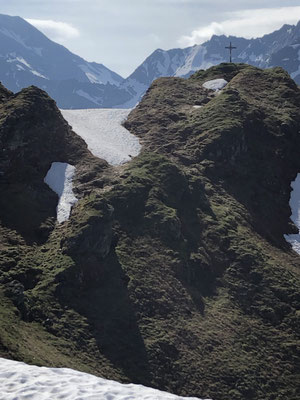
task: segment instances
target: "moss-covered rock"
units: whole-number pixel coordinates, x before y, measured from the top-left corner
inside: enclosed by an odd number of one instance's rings
[[[300,91],[284,70],[277,68],[263,71],[243,64],[222,64],[205,71],[199,71],[189,79],[161,78],[154,82],[139,105],[130,114],[124,125],[140,138],[143,145],[141,154],[125,166],[114,168],[93,158],[65,124],[49,99],[31,88],[0,105],[0,135],[6,114],[20,105],[20,122],[26,117],[27,103],[41,101],[49,111],[49,122],[59,130],[65,149],[60,160],[53,159],[62,146],[52,143],[47,154],[36,161],[44,170],[51,160],[77,163],[76,194],[80,198],[68,222],[60,226],[54,224],[50,208],[40,201],[45,207],[42,220],[44,236],[36,245],[28,240],[28,232],[21,229],[14,220],[11,209],[0,209],[0,293],[3,322],[0,326],[0,355],[42,364],[73,367],[110,378],[141,383],[189,396],[209,397],[215,400],[299,399],[300,259],[285,241],[282,235],[296,230],[289,218],[290,183],[300,170],[298,151],[300,143]],[[204,81],[223,77],[230,83],[218,93],[203,88]],[[16,168],[10,183],[17,193],[24,189]],[[30,173],[28,185],[41,185],[43,173]],[[28,151],[20,128],[13,143],[22,143],[22,154]],[[23,207],[31,197],[27,194],[17,200]],[[35,124],[36,133],[45,123],[41,117]],[[25,156],[23,168],[32,168],[27,163]],[[7,204],[7,193],[3,198],[3,204]],[[43,140],[49,140],[45,130]]]

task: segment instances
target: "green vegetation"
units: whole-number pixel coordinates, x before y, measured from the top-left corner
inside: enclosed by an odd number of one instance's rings
[[[68,161],[74,148],[78,159],[76,190],[81,199],[76,205],[68,222],[60,226],[54,224],[53,209],[54,198],[45,204],[46,192],[35,200],[34,209],[41,210],[43,217],[35,220],[34,226],[21,230],[11,212],[0,212],[1,225],[0,258],[0,296],[1,302],[0,355],[39,364],[71,367],[119,380],[140,383],[188,396],[210,397],[216,400],[297,400],[299,395],[300,353],[300,262],[282,236],[296,230],[289,220],[290,183],[299,171],[300,91],[284,71],[279,68],[264,71],[244,65],[223,64],[195,74],[189,79],[163,78],[154,82],[138,107],[131,112],[125,126],[142,139],[143,151],[127,165],[114,169],[94,159],[76,138],[69,143],[72,134],[67,126],[61,128],[60,160]],[[230,83],[217,95],[201,87],[205,80],[225,77]],[[34,240],[37,225],[44,233],[43,240]],[[17,202],[11,194],[1,194],[0,199],[5,205],[8,198]],[[15,164],[10,180],[15,182],[19,164]],[[41,185],[41,175],[31,174],[32,181]],[[50,125],[62,122],[58,114],[54,114]],[[37,164],[51,162],[50,154],[48,160],[36,160]],[[31,207],[25,196],[28,212],[30,220]],[[24,153],[30,149],[22,144]]]

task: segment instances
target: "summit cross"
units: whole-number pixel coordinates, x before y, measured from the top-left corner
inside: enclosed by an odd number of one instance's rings
[[[237,47],[231,45],[233,44],[230,42],[230,46],[226,46],[225,48],[230,50],[230,63],[232,63],[232,51],[233,49],[237,49]]]

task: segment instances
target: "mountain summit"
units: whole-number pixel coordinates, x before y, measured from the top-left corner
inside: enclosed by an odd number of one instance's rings
[[[10,89],[20,90],[24,85],[27,78],[28,84],[32,76],[46,80],[60,80],[75,79],[80,82],[106,84],[108,83],[117,85],[124,79],[101,64],[90,63],[72,53],[64,47],[52,41],[30,24],[20,17],[13,17],[4,15],[0,15],[0,41],[1,63],[1,71],[4,76],[8,71],[8,75],[17,74],[23,77],[24,83],[20,83],[21,78],[15,81],[11,80],[10,85]],[[7,69],[2,69],[5,65]],[[38,83],[42,84],[42,80]],[[11,87],[14,83],[14,88]]]
[[[72,53],[63,46],[53,42],[37,29],[20,17],[14,17],[0,14],[0,59],[1,81],[6,87],[15,92],[33,84],[45,90],[52,95],[61,107],[72,108],[87,108],[97,104],[99,108],[103,103],[103,92],[119,85],[123,78],[101,64],[86,61],[82,58]],[[94,101],[98,97],[98,103]]]
[[[20,17],[15,17],[0,15],[0,66],[1,74],[0,79],[7,88],[15,92],[32,84],[41,88],[54,98],[60,108],[132,108],[137,104],[153,81],[160,77],[170,76],[186,78],[198,70],[205,69],[223,62],[228,61],[228,52],[225,47],[231,42],[237,47],[233,54],[233,61],[250,64],[262,68],[277,66],[285,68],[296,82],[300,84],[300,22],[296,25],[285,25],[280,29],[261,38],[249,39],[214,35],[211,39],[203,44],[181,49],[175,49],[167,50],[157,49],[128,77],[124,79],[101,64],[88,62],[68,50],[64,47],[50,40],[43,34]]]
[[[262,69],[244,64],[225,63],[196,73],[187,79],[173,77],[157,79],[125,121],[125,127],[141,139],[142,151],[128,163],[114,167],[90,153],[84,141],[74,133],[62,117],[54,102],[42,90],[32,87],[15,94],[0,87],[0,143],[3,156],[0,160],[0,356],[46,366],[69,367],[124,382],[139,383],[182,395],[218,400],[299,399],[300,331],[300,258],[283,236],[298,231],[290,219],[290,185],[300,171],[300,89],[282,68]],[[77,199],[69,219],[60,224],[56,222],[57,195],[44,181],[53,163],[69,163],[75,169],[72,189]]]
[[[163,76],[186,77],[201,69],[206,69],[212,66],[229,60],[229,55],[226,46],[228,46],[230,41],[238,48],[233,51],[233,62],[238,62],[245,63],[262,68],[267,68],[277,66],[282,66],[289,72],[296,82],[300,83],[300,48],[297,43],[300,43],[300,22],[296,25],[285,25],[280,29],[270,34],[265,35],[261,38],[253,39],[247,39],[231,36],[228,37],[224,35],[219,36],[215,35],[209,40],[201,45],[195,45],[189,48],[165,50],[159,49],[155,51],[122,83],[122,87],[130,88],[135,94],[132,99],[130,105],[134,106],[151,83],[156,79]]]

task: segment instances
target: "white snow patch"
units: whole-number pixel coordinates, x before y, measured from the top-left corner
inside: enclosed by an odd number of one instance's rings
[[[114,85],[119,86],[120,82],[118,80],[114,78],[112,72],[107,69],[104,67],[99,66],[101,65],[95,66],[88,64],[80,64],[79,67],[85,74],[88,79],[91,83],[98,84],[105,84],[109,83]]]
[[[20,57],[17,57],[13,58],[9,58],[5,61],[9,63],[19,62],[26,66],[26,67],[31,68],[30,64],[28,64],[24,58]],[[13,53],[9,54],[12,56],[15,54]]]
[[[195,45],[190,49],[190,53],[186,58],[184,64],[179,67],[176,71],[174,76],[178,77],[187,75],[200,69],[207,69],[211,67],[214,63],[210,61],[206,61],[205,58],[207,51],[206,47],[202,45]]]
[[[222,79],[216,79],[207,81],[202,85],[204,88],[216,91],[218,91],[224,88],[228,83],[225,79],[221,78]]]
[[[24,70],[26,69],[19,64],[16,65],[16,66],[18,70]]]
[[[68,122],[72,126],[73,130],[85,140],[90,151],[97,157],[104,159],[109,163],[113,165],[118,165],[130,160],[131,156],[135,156],[139,154],[141,146],[137,137],[133,135],[120,124],[126,119],[131,109],[85,109],[83,110],[61,110],[63,116]]]
[[[248,59],[249,60],[256,63],[260,66],[263,66],[266,60],[265,61],[265,57],[263,54],[257,55],[252,52],[249,56],[249,53],[246,51],[244,51],[238,55],[238,58],[244,60]],[[251,48],[251,45],[249,45],[245,48],[247,49]]]
[[[132,94],[135,93],[135,95],[128,101],[122,104],[122,103],[115,106],[114,108],[118,109],[122,108],[127,109],[133,108],[137,105],[148,88],[148,85],[145,84],[140,82],[133,78],[130,78],[126,80],[124,84],[121,84],[121,87],[128,91],[128,92]]]
[[[38,72],[34,70],[30,70],[31,73],[39,77],[49,80],[49,78]]]
[[[289,204],[292,211],[291,219],[297,227],[299,230],[300,228],[300,174],[298,174],[295,180],[291,184],[292,190]],[[290,243],[291,243],[293,249],[299,254],[300,254],[300,233],[296,234],[284,235],[285,239]]]
[[[171,63],[170,67],[171,71],[174,71],[174,76],[176,76],[177,72],[177,71],[184,62],[185,60],[184,55],[175,54],[175,56],[171,58]]]
[[[28,49],[32,49],[32,48],[26,45],[21,37],[12,31],[10,31],[7,29],[3,27],[4,28],[0,28],[0,32],[1,32],[8,37],[16,41],[23,46]]]
[[[49,78],[40,73],[33,69],[32,70],[32,66],[22,57],[17,57],[13,58],[9,58],[5,61],[9,63],[13,63],[17,62],[21,63],[28,68],[31,73],[42,78],[49,80]],[[16,65],[16,66],[18,70],[24,70],[26,69],[19,64]],[[16,53],[12,53],[10,55],[12,56]]]
[[[201,105],[194,105],[193,107],[194,109],[198,109],[204,107]]]
[[[16,57],[16,60],[22,63],[29,68],[33,68],[31,66],[24,58],[20,57]]]
[[[264,57],[263,54],[257,55],[253,53],[249,56],[250,61],[253,62],[258,62],[263,61]]]
[[[72,183],[73,177],[75,173],[75,167],[69,164],[65,163],[57,162],[53,162],[44,180],[44,181],[59,197],[57,208],[57,221],[61,223],[69,219],[70,213],[72,207],[77,201],[72,189]]]
[[[20,362],[0,358],[0,395],[0,399],[11,400],[75,400],[200,400],[199,398],[193,397],[181,397],[165,392],[139,385],[133,384],[122,384],[115,381],[103,379],[95,376],[70,369],[64,368],[50,368],[33,366]]]
[[[101,84],[102,82],[98,80],[97,76],[89,72],[86,72],[85,74],[91,83],[99,83]]]
[[[74,92],[76,93],[80,96],[85,98],[90,101],[96,104],[97,104],[97,100],[91,96],[86,92],[81,89],[77,90]]]

